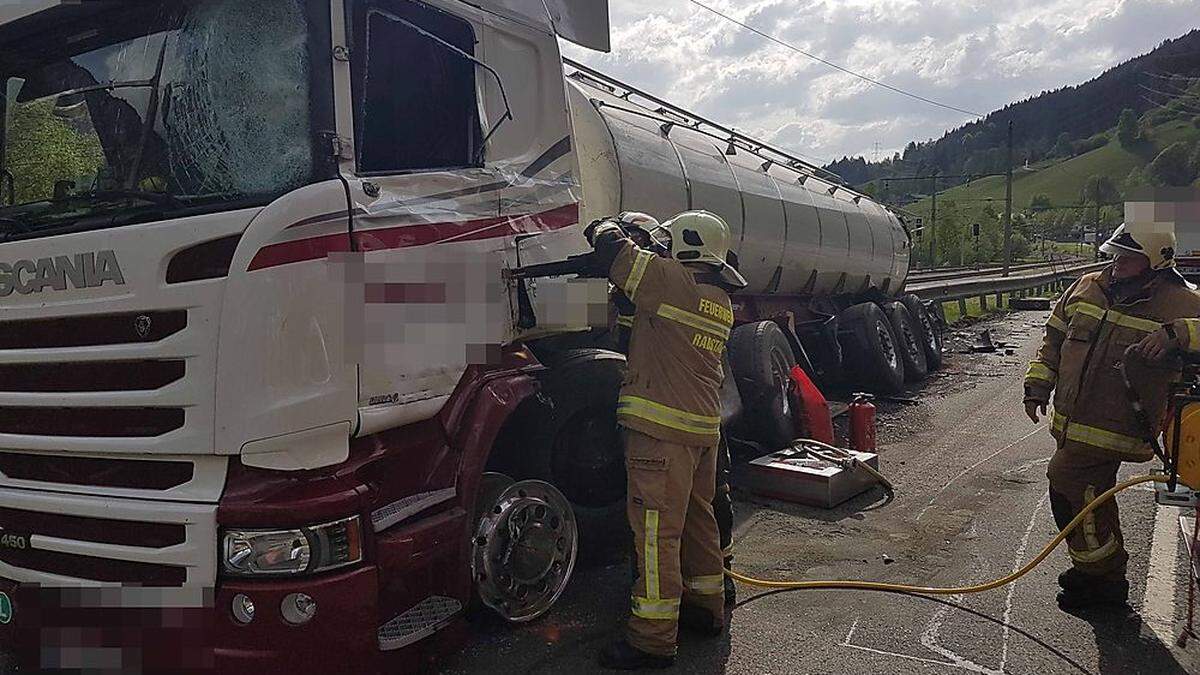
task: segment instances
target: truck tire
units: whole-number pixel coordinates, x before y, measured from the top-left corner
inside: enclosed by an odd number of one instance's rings
[[[943,341],[941,332],[934,318],[921,300],[912,293],[901,297],[899,302],[905,306],[915,321],[920,332],[919,337],[925,352],[927,368],[927,372],[933,372],[941,368],[943,357]]]
[[[789,373],[796,364],[796,359],[788,339],[778,325],[769,320],[739,326],[733,330],[727,345],[730,366],[734,374],[742,404],[743,413],[738,430],[740,437],[762,445],[765,450],[773,452],[789,444],[796,437],[793,408],[788,394],[790,386]]]
[[[898,348],[898,340],[885,313],[878,305],[869,302],[852,306],[839,314],[839,337],[844,350],[843,359],[847,370],[851,372],[854,386],[873,392],[889,394],[902,391],[905,381],[904,363]]]
[[[617,399],[624,375],[626,360],[622,354],[602,349],[585,348],[563,351],[544,362],[548,369],[541,377],[542,391],[517,411],[504,439],[504,460],[497,468],[517,480],[536,479],[551,483],[564,495],[572,507],[578,527],[580,556],[589,562],[619,559],[626,553],[624,543],[630,534],[625,513],[626,478],[623,446],[616,420]]]
[[[906,381],[917,382],[924,380],[928,373],[924,344],[921,340],[919,326],[905,305],[897,301],[885,304],[883,307],[898,340],[901,355],[904,361]]]

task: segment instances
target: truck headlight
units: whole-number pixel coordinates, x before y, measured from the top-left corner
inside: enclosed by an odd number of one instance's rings
[[[224,573],[233,576],[273,576],[306,574],[326,571],[359,562],[362,558],[362,542],[360,522],[358,516],[348,518],[320,525],[288,530],[226,530],[223,537],[222,558]]]

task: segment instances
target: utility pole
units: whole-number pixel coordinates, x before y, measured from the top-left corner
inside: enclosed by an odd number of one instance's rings
[[[935,240],[937,207],[937,175],[931,176],[932,185],[931,198],[931,213],[929,227],[929,265],[930,269],[936,268],[936,261],[935,257],[936,251]]]
[[[1007,130],[1006,188],[1003,241],[1003,251],[1004,259],[1002,276],[1009,276],[1011,261],[1011,236],[1012,214],[1012,195],[1013,173],[1012,169],[1013,159],[1013,121],[1009,119]]]

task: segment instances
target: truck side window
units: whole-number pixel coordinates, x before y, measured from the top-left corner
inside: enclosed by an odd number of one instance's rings
[[[380,174],[460,168],[479,165],[476,151],[482,140],[480,113],[476,96],[476,65],[437,40],[439,39],[469,54],[475,54],[475,37],[471,24],[445,12],[412,0],[362,0],[354,3],[352,22],[354,34],[351,62],[356,121],[357,168],[361,174]]]

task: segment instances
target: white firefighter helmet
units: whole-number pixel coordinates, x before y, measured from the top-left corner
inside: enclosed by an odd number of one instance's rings
[[[1110,238],[1101,245],[1100,250],[1105,253],[1114,256],[1131,253],[1141,254],[1149,260],[1150,268],[1158,271],[1176,267],[1175,254],[1176,238],[1173,232],[1149,227],[1128,228],[1123,222],[1114,232]]]
[[[748,283],[727,261],[731,239],[731,233],[728,225],[722,218],[708,211],[697,210],[680,213],[663,224],[663,228],[670,232],[672,244],[672,257],[684,263],[700,263],[717,269],[725,282],[733,288],[744,288]]]

